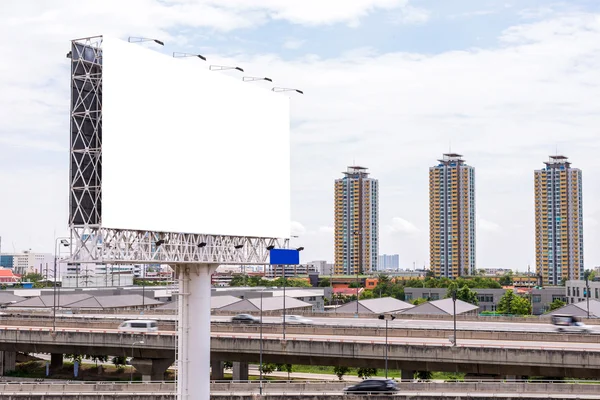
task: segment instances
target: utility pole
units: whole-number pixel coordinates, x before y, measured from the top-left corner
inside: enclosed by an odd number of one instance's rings
[[[388,319],[385,314],[378,315],[378,319],[383,320],[385,320],[385,351],[384,355],[385,359],[385,377],[387,380],[388,376]],[[393,315],[389,315],[389,319],[393,321],[396,317]]]
[[[457,342],[456,331],[456,306],[457,292],[455,288],[452,292],[453,308],[453,334],[453,338],[452,342],[453,346],[456,346]]]

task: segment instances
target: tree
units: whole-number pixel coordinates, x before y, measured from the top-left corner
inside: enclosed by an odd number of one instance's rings
[[[107,362],[108,360],[108,356],[104,355],[85,355],[84,357],[85,359],[89,359],[95,362],[96,367],[98,366],[98,362]]]
[[[375,297],[375,293],[374,295],[373,290],[364,290],[359,296],[361,300],[364,299],[372,299]]]
[[[21,277],[21,281],[26,282],[32,282],[36,283],[39,281],[43,280],[44,278],[41,274],[37,273],[30,273],[26,274]]]
[[[348,287],[351,288],[357,288],[361,287],[360,283],[359,283],[355,281],[354,281],[350,283]]]
[[[453,283],[448,289],[446,296],[448,298],[452,297],[452,290],[456,290],[457,294],[456,299],[461,300],[474,305],[478,305],[477,292],[473,291],[466,285],[462,286],[462,288],[458,289],[457,283]]]
[[[276,371],[277,369],[277,364],[269,363],[263,363],[262,366],[263,367],[258,369],[261,369],[263,374],[266,375],[270,374]]]
[[[498,304],[497,311],[502,314],[517,315],[527,315],[531,314],[531,305],[528,299],[515,295],[512,290],[507,290],[500,300]]]
[[[357,369],[357,376],[363,379],[367,379],[377,374],[377,369],[373,368],[367,368],[369,367],[362,368],[362,367]]]
[[[433,375],[431,371],[416,371],[415,375],[416,379],[421,380],[426,380],[424,381],[431,380]]]
[[[223,364],[223,368],[227,370],[232,370],[233,368],[233,362],[229,361],[225,361]]]
[[[341,366],[335,366],[334,369],[334,373],[338,378],[341,382],[343,377],[343,376],[348,373],[350,369],[349,367]]]
[[[330,287],[331,285],[331,283],[330,278],[321,278],[318,283],[318,287]]]
[[[65,358],[72,360],[74,362],[78,362],[80,365],[83,358],[83,355],[79,354],[65,354]]]
[[[244,286],[246,282],[247,277],[246,275],[238,274],[237,274],[232,277],[232,278],[229,285],[232,287],[235,287]]]
[[[506,273],[500,278],[498,283],[502,286],[509,286],[513,285],[513,274],[512,270]]]
[[[553,311],[560,308],[564,307],[566,304],[565,302],[559,299],[556,299],[552,301],[549,306],[549,311]]]
[[[412,300],[411,303],[416,306],[427,302],[428,300],[424,298],[416,298]]]
[[[114,358],[113,356],[112,362],[117,368],[118,370],[121,366],[121,369],[125,364],[126,366],[126,357],[124,356],[115,356]]]

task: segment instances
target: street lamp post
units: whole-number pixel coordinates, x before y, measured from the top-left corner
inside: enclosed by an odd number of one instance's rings
[[[57,261],[58,245],[59,239],[62,246],[68,246],[70,243],[67,237],[60,238],[55,238],[55,247],[53,272],[54,276],[53,299],[53,332],[57,331],[56,330],[56,321],[57,299]]]
[[[385,372],[385,377],[387,380],[388,376],[388,319],[385,314],[381,314],[378,318],[381,320],[385,320]],[[391,314],[389,319],[393,321],[396,317],[392,315]]]
[[[589,305],[590,294],[589,279],[589,275],[587,274],[585,275],[586,293],[587,311],[587,317],[589,320],[590,316]]]
[[[457,342],[456,331],[456,305],[457,293],[456,289],[453,289],[452,293],[453,307],[453,342],[452,340],[453,346],[456,346]]]
[[[259,392],[262,397],[263,385],[263,291],[267,288],[263,288],[260,292],[260,335],[259,344],[260,348],[259,353]]]
[[[131,355],[131,359],[130,378],[130,382],[132,382],[133,378],[133,366],[134,350],[134,346],[137,344],[144,344],[144,341],[134,341],[131,348],[132,350]]]

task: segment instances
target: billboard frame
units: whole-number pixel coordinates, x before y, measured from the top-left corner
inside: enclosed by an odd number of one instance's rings
[[[69,223],[71,238],[71,262],[82,263],[103,263],[120,264],[143,263],[181,264],[264,265],[269,263],[269,254],[267,247],[285,248],[289,247],[289,238],[250,237],[193,233],[145,231],[141,230],[115,229],[102,226],[102,49],[103,35],[71,40],[71,50],[68,56],[71,60],[70,146]]]

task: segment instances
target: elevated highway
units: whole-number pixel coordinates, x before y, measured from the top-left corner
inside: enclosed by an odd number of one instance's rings
[[[421,398],[433,399],[488,398],[497,398],[508,399],[513,398],[528,399],[543,398],[570,399],[588,399],[597,398],[597,394],[600,390],[598,383],[580,385],[567,383],[561,384],[543,382],[535,383],[509,382],[503,383],[495,382],[428,383],[400,382],[400,393],[392,397],[398,400]],[[54,399],[63,398],[83,400],[101,399],[140,400],[144,399],[161,400],[174,399],[174,383],[159,382],[139,383],[107,382],[91,382],[77,383],[8,383],[0,384],[0,399]],[[340,382],[315,383],[307,382],[264,382],[262,386],[257,382],[247,383],[213,382],[210,387],[212,399],[225,399],[256,398],[262,388],[263,397],[268,399],[293,398],[299,400],[323,398],[328,399],[340,398],[346,383]],[[356,399],[380,397],[381,396],[351,396]]]
[[[411,371],[417,370],[463,372],[475,374],[600,378],[600,343],[507,340],[503,338],[481,339],[460,339],[456,347],[451,346],[447,338],[429,337],[388,337],[388,350],[389,368]],[[0,350],[7,352],[53,353],[57,354],[72,353],[99,355],[134,356],[133,363],[147,379],[160,379],[166,368],[174,362],[175,332],[165,331],[144,334],[111,330],[62,328],[54,332],[48,327],[0,327]],[[379,336],[355,336],[334,334],[294,333],[288,331],[284,342],[280,333],[263,333],[263,362],[315,365],[342,365],[359,367],[364,366],[384,368],[385,338]],[[213,360],[243,362],[259,362],[259,334],[255,332],[212,332],[211,355]],[[144,340],[144,345],[132,343]]]

